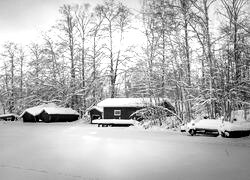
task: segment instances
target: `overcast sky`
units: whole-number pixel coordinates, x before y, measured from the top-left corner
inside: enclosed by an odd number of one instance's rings
[[[58,10],[60,6],[66,3],[88,3],[94,6],[98,3],[102,3],[102,0],[0,0],[0,44],[2,44],[6,41],[12,41],[25,44],[33,40],[34,41],[39,36],[40,32],[50,28],[51,26],[55,24],[57,18],[58,18],[59,14]],[[128,5],[131,8],[139,9],[141,0],[123,0],[124,4]]]

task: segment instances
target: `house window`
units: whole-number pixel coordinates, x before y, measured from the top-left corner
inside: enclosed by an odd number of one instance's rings
[[[114,110],[114,116],[121,116],[121,110]]]

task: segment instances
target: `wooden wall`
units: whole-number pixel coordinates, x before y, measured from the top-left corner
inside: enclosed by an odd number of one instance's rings
[[[141,108],[129,107],[104,107],[104,119],[131,119],[130,115],[134,113],[136,111],[140,109]],[[114,110],[121,110],[121,116],[115,116],[114,114]]]

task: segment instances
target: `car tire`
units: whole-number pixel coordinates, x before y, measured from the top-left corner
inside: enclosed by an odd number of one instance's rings
[[[194,136],[196,133],[197,132],[193,129],[190,129],[189,132],[191,136]]]
[[[230,133],[228,131],[224,131],[226,132],[224,133],[226,138],[229,138],[230,137]]]
[[[224,132],[220,132],[220,136],[224,138],[226,137],[225,133]]]

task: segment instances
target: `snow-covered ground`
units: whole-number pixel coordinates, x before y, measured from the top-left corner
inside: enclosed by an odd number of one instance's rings
[[[108,124],[121,125],[125,125],[123,124],[127,125],[131,125],[136,124],[139,122],[135,120],[130,120],[114,119],[96,119],[98,120],[93,120],[92,123],[95,124]]]
[[[169,131],[146,131],[141,129],[121,127],[99,127],[82,123],[56,123],[50,124],[38,123],[0,122],[0,180],[93,180],[144,179],[155,179],[188,180],[205,179],[249,180],[250,174],[250,137],[232,139],[216,137],[195,136],[195,137],[183,135],[179,132]]]

